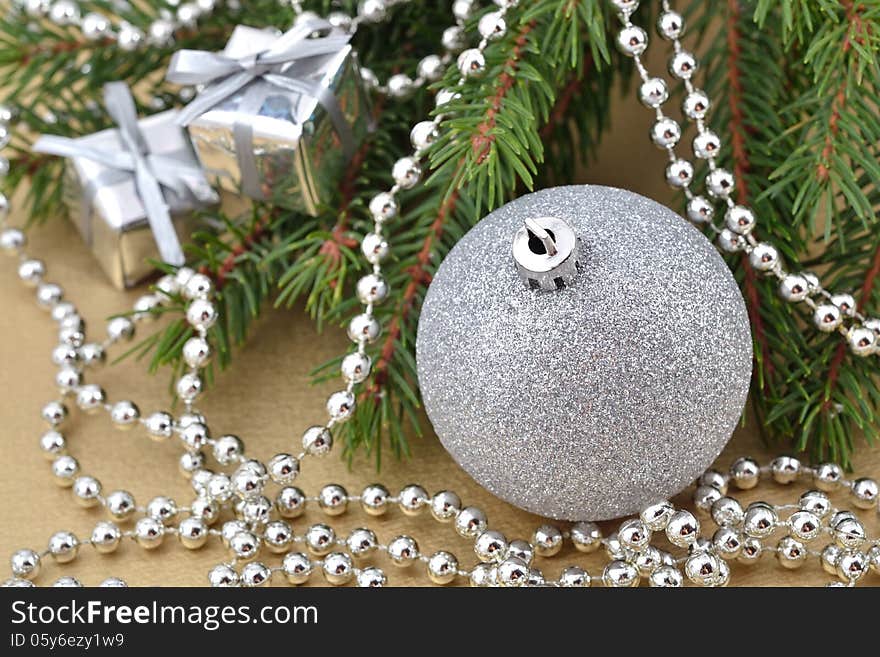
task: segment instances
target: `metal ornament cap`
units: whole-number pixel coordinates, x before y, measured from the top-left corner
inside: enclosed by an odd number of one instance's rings
[[[551,216],[529,218],[524,219],[524,226],[517,231],[513,239],[512,255],[521,279],[530,289],[551,290],[559,289],[572,284],[581,267],[580,241],[570,226],[564,220]]]
[[[446,450],[479,484],[509,503],[548,517],[570,520],[601,520],[633,514],[657,499],[669,499],[687,486],[713,462],[728,441],[740,417],[750,385],[752,344],[746,305],[728,266],[703,234],[670,209],[632,192],[600,186],[571,186],[544,190],[518,198],[488,215],[457,242],[438,269],[421,308],[416,347],[418,378],[426,412]],[[538,293],[522,282],[510,245],[527,218],[562,217],[581,242],[582,266],[573,285]]]

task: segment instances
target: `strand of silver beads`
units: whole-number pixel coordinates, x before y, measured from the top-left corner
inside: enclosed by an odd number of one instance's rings
[[[837,332],[845,339],[854,356],[880,355],[880,319],[866,317],[859,312],[853,295],[846,293],[833,293],[824,288],[816,275],[810,272],[793,273],[785,270],[780,253],[772,243],[760,241],[752,234],[758,220],[751,208],[734,201],[736,181],[732,172],[717,166],[716,160],[722,145],[720,138],[705,123],[711,103],[706,93],[694,86],[693,79],[699,64],[695,55],[684,48],[680,40],[684,32],[684,18],[672,9],[669,0],[661,0],[662,11],[656,24],[661,38],[671,41],[673,52],[667,67],[671,76],[683,84],[685,92],[682,110],[685,117],[694,122],[697,132],[692,144],[694,157],[706,161],[709,171],[705,182],[708,198],[689,189],[695,174],[693,163],[675,154],[675,148],[683,133],[679,123],[664,114],[662,107],[670,95],[665,79],[650,76],[640,57],[648,47],[648,33],[629,19],[639,4],[638,0],[611,0],[623,26],[617,35],[617,44],[620,50],[633,59],[642,82],[639,92],[641,102],[656,112],[656,121],[651,131],[651,140],[660,148],[666,150],[669,160],[665,173],[667,183],[687,196],[687,217],[696,224],[708,224],[716,236],[719,248],[727,252],[745,251],[749,265],[760,273],[775,277],[779,282],[779,294],[787,302],[806,304],[813,312],[813,322],[818,331]],[[717,227],[713,222],[716,199],[726,205],[723,223]]]
[[[130,530],[122,532],[116,525],[101,524],[89,543],[98,548],[114,549],[123,536],[132,537],[145,547],[157,546],[167,534],[177,534],[187,547],[198,547],[211,536],[218,536],[229,546],[234,558],[211,571],[212,584],[265,584],[279,571],[298,584],[304,572],[320,568],[331,583],[340,584],[356,577],[359,583],[373,585],[384,583],[384,574],[374,568],[356,568],[351,561],[360,539],[370,538],[363,533],[340,540],[323,525],[314,525],[298,538],[285,521],[271,519],[273,504],[261,494],[268,477],[265,465],[245,459],[242,450],[234,460],[247,467],[236,471],[242,490],[228,498],[236,499],[240,520],[228,522],[218,531],[196,510],[210,515],[211,505],[195,504],[207,496],[210,483],[225,484],[223,476],[199,469],[191,474],[199,496],[189,509],[190,515],[174,526],[175,512],[171,512],[166,498],[134,511],[147,514]],[[485,514],[473,507],[464,508],[454,493],[442,492],[429,499],[422,488],[411,485],[394,498],[380,486],[370,486],[359,496],[350,496],[338,486],[326,486],[316,498],[307,498],[290,485],[283,486],[273,505],[281,517],[296,517],[307,502],[317,502],[329,516],[344,512],[349,502],[357,501],[372,514],[382,513],[394,502],[413,513],[430,505],[434,517],[454,522],[457,532],[475,539],[475,549],[482,563],[469,570],[459,570],[448,552],[429,556],[419,555],[417,544],[410,537],[398,537],[374,549],[386,551],[394,564],[407,565],[417,560],[425,562],[432,580],[442,583],[467,575],[474,583],[547,584],[540,572],[531,569],[531,558],[557,553],[565,533],[551,526],[540,527],[531,542],[509,541],[488,529]],[[669,536],[694,536],[694,540],[679,537],[677,546],[696,545],[690,556],[666,557],[662,566],[643,542],[638,527],[624,522],[619,537],[602,538],[598,528],[589,523],[577,523],[568,534],[576,545],[589,551],[603,544],[613,560],[603,571],[602,583],[612,586],[634,585],[633,571],[646,572],[655,566],[649,579],[654,584],[682,584],[677,564],[685,564],[685,574],[702,584],[726,583],[730,571],[709,546],[697,544],[699,524],[691,514],[664,503],[643,513],[642,524],[658,527],[663,523],[654,516],[669,516],[664,532]],[[304,543],[317,560],[298,552],[284,558],[279,568],[253,561],[262,545],[287,551],[289,543]],[[61,563],[79,548],[75,536],[66,533],[54,536],[43,556],[51,555]],[[193,274],[183,270],[174,284],[195,290],[184,293],[192,301],[186,315],[197,301],[208,301],[203,286],[190,283]],[[553,585],[582,585],[590,582],[589,576],[576,566],[567,568]],[[33,572],[34,553],[17,553],[19,575]],[[269,470],[269,478],[280,485],[290,483],[287,473]],[[172,423],[173,432],[193,425],[179,421]],[[341,550],[325,554],[328,545],[336,544]],[[465,71],[470,71],[471,58],[462,58]],[[224,485],[213,491],[225,498]],[[846,538],[855,532],[849,530],[837,532]],[[858,578],[847,576],[845,581],[852,584]],[[76,583],[63,578],[61,584]],[[713,476],[706,481],[719,481]]]

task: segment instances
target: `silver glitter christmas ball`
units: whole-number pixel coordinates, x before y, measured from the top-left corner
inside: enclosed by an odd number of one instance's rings
[[[422,306],[416,347],[419,383],[427,414],[447,451],[478,483],[506,501],[533,512],[558,519],[599,520],[632,514],[656,499],[671,497],[693,481],[719,455],[740,417],[749,387],[752,358],[751,335],[745,304],[732,274],[707,238],[671,210],[632,192],[599,186],[571,186],[544,190],[515,200],[484,218],[454,246],[436,273]]]

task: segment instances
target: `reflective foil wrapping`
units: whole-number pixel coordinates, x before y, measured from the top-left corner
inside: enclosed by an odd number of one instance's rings
[[[114,285],[119,288],[130,287],[142,281],[155,270],[147,260],[159,260],[158,250],[148,222],[145,209],[137,191],[133,174],[117,171],[84,157],[66,159],[63,194],[70,216]],[[192,166],[199,166],[186,132],[175,123],[177,111],[173,110],[141,119],[138,124],[148,144],[151,153],[169,156]],[[220,200],[204,180],[203,202],[191,195],[180,195],[165,187],[163,194],[171,212],[177,234],[182,244],[190,242],[193,231],[208,225],[198,219],[195,211],[208,208]],[[118,130],[109,129],[75,140],[83,145],[103,150],[123,149]]]
[[[484,218],[455,245],[437,271],[423,304],[417,335],[418,377],[425,408],[439,438],[456,461],[481,485],[508,502],[541,515],[568,520],[600,520],[632,514],[651,501],[675,495],[692,482],[722,451],[742,413],[750,383],[752,356],[750,326],[743,297],[725,262],[702,234],[671,210],[631,192],[598,186],[571,186],[540,191],[517,199]],[[582,241],[584,264],[572,286],[550,291],[530,291],[517,274],[511,251],[513,237],[526,218],[550,215],[567,221]]]
[[[198,156],[208,175],[215,179],[218,185],[233,192],[241,192],[242,174],[234,133],[235,123],[246,122],[252,130],[252,145],[261,199],[271,204],[313,215],[336,194],[348,159],[330,116],[317,98],[281,88],[263,79],[255,79],[238,92],[190,123],[188,129]],[[370,106],[362,84],[355,54],[350,45],[337,52],[326,57],[318,72],[302,75],[303,68],[295,64],[281,74],[287,77],[318,83],[333,92],[357,145],[371,128]],[[259,49],[276,37],[264,30],[237,26],[222,53],[232,56],[240,56]]]

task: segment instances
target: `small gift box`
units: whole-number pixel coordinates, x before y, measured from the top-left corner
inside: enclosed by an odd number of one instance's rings
[[[220,200],[200,168],[185,131],[177,124],[177,111],[169,111],[138,120],[130,91],[124,83],[112,83],[105,86],[105,102],[109,113],[119,127],[76,139],[43,135],[33,146],[34,151],[68,157],[62,192],[72,219],[113,283],[120,288],[132,286],[140,282],[154,270],[147,259],[160,258],[169,264],[180,265],[184,263],[180,240],[188,241],[196,225],[195,210],[209,207]]]
[[[320,19],[302,22],[284,34],[243,26],[236,26],[224,50],[218,53],[184,50],[174,54],[166,79],[184,85],[205,85],[200,94],[180,112],[179,124],[186,125],[203,168],[224,188],[283,207],[315,215],[322,204],[328,203],[337,190],[347,162],[371,125],[369,106],[354,52],[348,42],[351,36]]]

